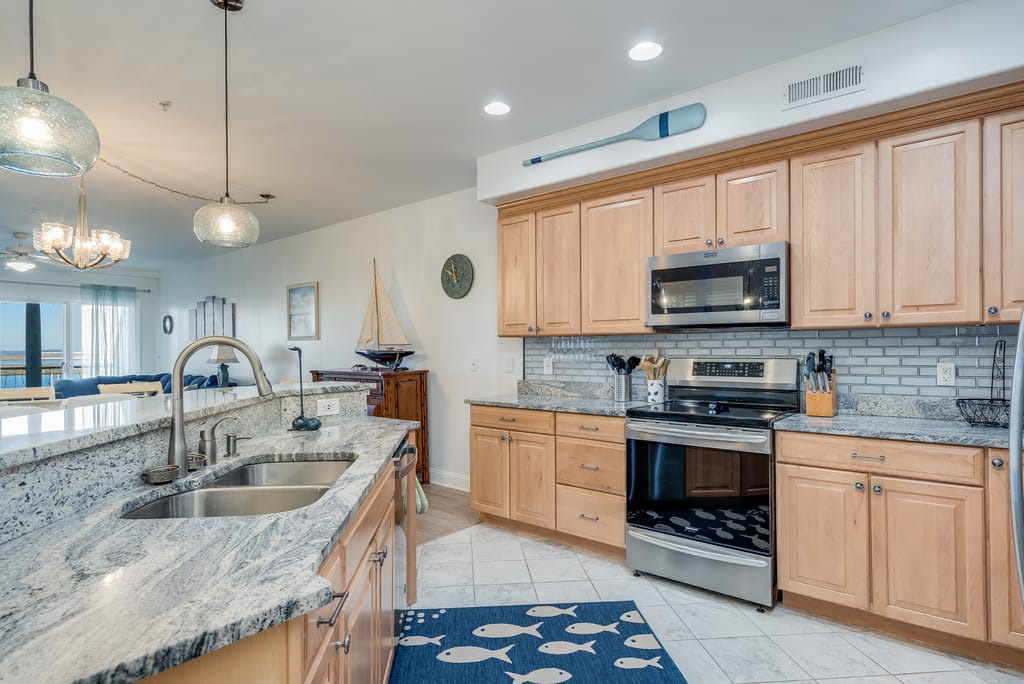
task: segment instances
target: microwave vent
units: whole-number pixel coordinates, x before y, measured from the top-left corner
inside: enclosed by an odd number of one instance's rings
[[[782,109],[786,110],[861,91],[866,89],[864,78],[864,67],[860,65],[849,65],[785,84],[783,90],[783,104]]]

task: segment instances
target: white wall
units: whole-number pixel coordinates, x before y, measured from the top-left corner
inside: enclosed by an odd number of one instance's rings
[[[169,367],[159,339],[162,314],[160,310],[160,273],[131,269],[122,264],[104,270],[80,272],[70,267],[44,264],[23,274],[0,268],[0,301],[45,302],[80,302],[78,287],[83,284],[132,287],[151,291],[138,293],[140,332],[140,367],[137,372],[148,374],[168,371]]]
[[[468,407],[462,402],[468,397],[514,392],[522,371],[522,341],[496,338],[496,209],[476,201],[473,188],[276,241],[163,271],[162,308],[175,317],[175,333],[162,337],[165,358],[171,359],[188,341],[187,310],[206,295],[223,296],[236,305],[236,336],[256,348],[272,381],[297,377],[296,355],[286,349],[293,344],[303,348],[304,369],[345,368],[364,360],[353,353],[371,286],[371,259],[376,257],[378,269],[415,354],[406,365],[428,370],[431,477],[434,482],[468,488]],[[306,281],[320,281],[321,340],[290,343],[287,339],[285,286]],[[466,253],[474,264],[476,279],[471,292],[462,300],[450,300],[440,289],[441,264],[452,253]],[[213,373],[203,358],[189,365],[191,372]],[[231,367],[233,377],[252,377],[244,363]],[[479,359],[479,372],[471,372],[471,360]]]
[[[1024,22],[1024,3],[1019,0],[974,0],[739,76],[479,158],[477,165],[478,199],[494,203],[709,154],[864,117],[1024,78],[1024,51],[1020,29]],[[656,141],[628,141],[524,168],[522,160],[628,131],[651,115],[696,102],[704,102],[708,119],[701,129]],[[850,64],[864,64],[867,89],[853,94],[782,112],[782,84]]]

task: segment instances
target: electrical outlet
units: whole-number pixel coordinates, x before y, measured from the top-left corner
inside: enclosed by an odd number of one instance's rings
[[[472,373],[477,373],[480,369],[480,359],[476,358],[471,359],[470,368]]]
[[[955,384],[956,371],[954,363],[939,363],[936,365],[937,375],[937,386],[954,386]]]
[[[548,356],[543,359],[543,375],[553,375],[554,372],[553,367],[553,361],[552,357]]]
[[[321,399],[317,400],[317,416],[323,416],[338,415],[340,412],[340,400],[336,398],[329,398],[327,399]]]

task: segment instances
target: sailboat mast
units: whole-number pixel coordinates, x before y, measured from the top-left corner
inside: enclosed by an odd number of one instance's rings
[[[379,349],[380,347],[380,312],[379,295],[377,287],[378,278],[377,274],[375,257],[373,260],[373,278],[374,296],[375,318],[375,333],[374,337],[375,347]]]

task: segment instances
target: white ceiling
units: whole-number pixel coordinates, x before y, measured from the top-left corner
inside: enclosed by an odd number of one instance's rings
[[[734,0],[727,2],[684,0],[393,0],[378,2],[249,0],[242,12],[230,16],[232,194],[237,200],[256,199],[262,191],[279,196],[272,204],[253,208],[261,223],[261,243],[474,185],[478,156],[763,66],[955,4],[960,0]],[[36,4],[36,73],[57,95],[73,102],[89,115],[102,137],[102,157],[159,183],[216,199],[223,191],[222,87],[222,13],[205,0],[38,0]],[[216,255],[220,250],[199,244],[191,232],[192,215],[201,203],[146,186],[99,163],[87,177],[90,225],[111,227],[133,241],[132,268],[163,269],[177,261]],[[43,220],[74,223],[77,181],[34,178],[0,171],[0,233],[28,230]],[[0,81],[9,86],[27,73],[27,0],[5,0],[0,8]],[[664,54],[650,63],[632,63],[624,54],[632,44],[648,38],[665,44]],[[512,114],[497,119],[482,114],[481,107],[496,98],[511,104]],[[166,113],[156,104],[165,99],[174,103]]]

